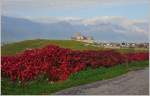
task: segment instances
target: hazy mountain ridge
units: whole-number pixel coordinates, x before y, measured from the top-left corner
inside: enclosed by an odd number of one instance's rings
[[[97,40],[108,41],[139,41],[143,42],[148,41],[148,23],[146,22],[131,21],[131,22],[128,20],[124,20],[124,18],[104,18],[98,17],[100,18],[82,19],[75,19],[71,18],[69,19],[65,18],[64,20],[55,18],[55,20],[58,22],[50,22],[51,20],[44,22],[40,21],[40,19],[37,23],[36,20],[25,19],[21,18],[17,18],[11,17],[3,16],[1,17],[2,31],[2,42],[11,41],[17,41],[29,39],[43,38],[52,39],[70,39],[71,36],[77,32],[80,32],[85,35],[89,35],[95,37],[93,38]]]

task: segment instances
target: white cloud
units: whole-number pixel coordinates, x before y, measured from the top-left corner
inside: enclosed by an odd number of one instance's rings
[[[47,17],[49,16],[37,17],[32,17],[28,16],[30,17],[24,17],[24,18],[35,22],[44,23],[55,23],[63,21],[68,21],[68,22],[81,20],[83,19],[79,17],[62,17],[64,16],[60,17],[53,17],[51,16]]]
[[[82,24],[92,26],[90,25],[95,26],[99,26],[95,28],[99,30],[111,29],[110,30],[110,31],[113,30],[115,32],[127,35],[133,34],[138,35],[144,36],[143,35],[147,37],[148,35],[149,30],[148,25],[149,23],[147,21],[143,20],[133,20],[126,17],[110,16],[100,16],[102,17],[98,17],[86,19],[83,19],[79,22]],[[105,25],[105,27],[100,27],[104,25]],[[91,30],[94,31],[94,30],[97,31],[94,29]]]
[[[104,31],[108,30],[112,30],[116,32],[117,33],[125,34],[126,35],[135,34],[147,36],[148,34],[148,25],[149,23],[147,21],[143,20],[136,20],[130,19],[126,17],[116,16],[101,16],[97,17],[89,18],[71,17],[48,17],[44,19],[45,18],[41,19],[37,18],[29,19],[31,20],[44,23],[56,23],[56,22],[58,23],[63,21],[75,26],[78,25],[91,27],[89,26],[99,26],[97,27],[92,27],[88,29],[92,32],[93,31],[99,31],[99,33],[102,29]],[[87,29],[86,31],[88,31]]]
[[[126,17],[118,16],[101,16],[92,18],[84,19],[80,22],[86,25],[94,25],[100,23],[119,23],[123,21],[121,20],[126,20],[127,18]]]

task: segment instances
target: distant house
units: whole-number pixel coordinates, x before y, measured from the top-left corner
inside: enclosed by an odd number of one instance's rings
[[[137,47],[137,44],[133,43],[130,43],[129,46],[130,48],[134,48]]]
[[[102,43],[102,46],[105,48],[113,48],[117,49],[121,47],[117,44],[119,43],[115,43],[109,42],[111,43]]]
[[[80,41],[88,43],[94,43],[94,41],[93,37],[89,36],[80,35],[82,34],[79,32],[77,32],[74,37],[71,37],[72,40]]]
[[[130,45],[130,44],[126,42],[122,42],[121,44],[120,42],[120,47],[129,47]]]

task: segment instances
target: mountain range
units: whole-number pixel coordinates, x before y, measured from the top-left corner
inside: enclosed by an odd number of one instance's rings
[[[85,18],[87,19],[70,17],[63,18],[65,17],[61,17],[35,18],[20,18],[4,16],[1,16],[1,33],[2,39],[1,37],[2,42],[12,42],[30,39],[35,39],[39,38],[44,39],[70,39],[70,37],[74,35],[76,32],[80,32],[84,35],[88,36],[92,36],[95,40],[104,41],[112,41],[117,42],[121,41],[140,42],[147,42],[148,40],[148,22],[139,20],[131,20],[127,18],[121,17],[106,17],[108,16],[103,17]]]

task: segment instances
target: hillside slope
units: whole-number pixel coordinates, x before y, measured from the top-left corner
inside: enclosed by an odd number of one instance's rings
[[[41,39],[37,39],[35,40],[28,40],[14,43],[3,45],[1,48],[1,54],[4,55],[13,55],[26,49],[27,48],[37,48],[45,46],[50,44],[55,45],[57,45],[64,48],[70,48],[74,50],[96,50],[101,48],[94,47],[89,45],[90,46],[84,46],[86,45],[82,42],[75,41],[71,40],[53,40]]]

